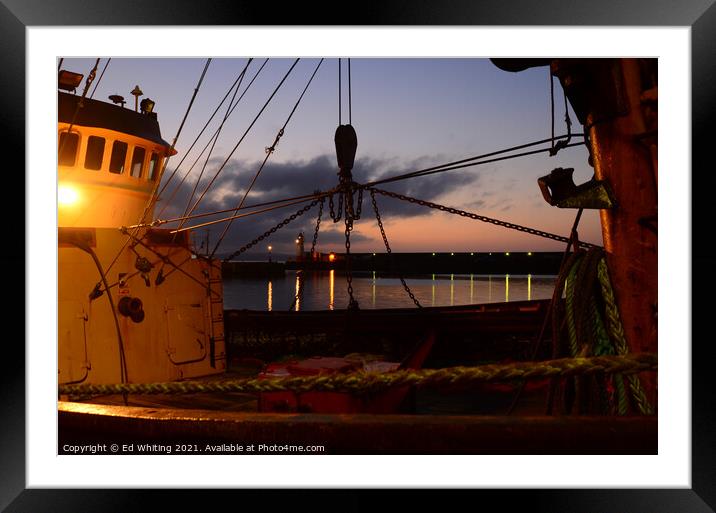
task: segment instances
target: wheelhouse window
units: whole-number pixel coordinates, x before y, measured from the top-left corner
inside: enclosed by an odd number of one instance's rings
[[[119,174],[123,173],[126,163],[126,156],[128,148],[128,144],[124,142],[118,141],[114,141],[110,160],[109,171],[112,173]]]
[[[130,171],[132,177],[138,178],[141,177],[142,171],[143,166],[146,152],[144,148],[135,146],[133,152]]]
[[[105,146],[105,138],[94,136],[89,136],[87,143],[84,168],[92,170],[100,170],[102,166]]]
[[[149,164],[148,177],[147,175],[148,180],[153,181],[155,180],[160,169],[159,166],[160,166],[159,161],[159,156],[156,152],[152,152],[151,158]]]
[[[79,144],[79,135],[75,133],[62,132],[59,137],[58,158],[58,165],[67,166],[74,166],[75,164],[77,152]]]

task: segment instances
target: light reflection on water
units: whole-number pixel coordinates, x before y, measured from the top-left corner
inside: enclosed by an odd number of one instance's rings
[[[346,309],[348,299],[345,274],[331,270],[322,272],[303,272],[287,271],[284,277],[260,278],[237,278],[224,281],[224,308],[277,311],[288,310],[303,280],[303,292],[301,300],[295,306],[301,310]],[[547,299],[551,298],[556,277],[541,275],[504,275],[434,274],[417,277],[407,277],[406,281],[421,304],[425,306],[440,306]],[[353,278],[354,296],[363,309],[413,307],[414,304],[405,291],[398,277],[381,275],[374,272],[356,273]]]

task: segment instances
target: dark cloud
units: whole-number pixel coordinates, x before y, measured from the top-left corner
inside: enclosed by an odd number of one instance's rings
[[[245,202],[246,205],[261,203],[328,190],[335,186],[338,182],[336,157],[324,155],[310,160],[266,164]],[[218,176],[194,213],[210,212],[237,207],[261,162],[249,162],[231,159]],[[441,196],[477,182],[480,175],[474,171],[452,171],[387,184],[379,187],[398,193],[430,201],[438,201]],[[225,253],[225,249],[240,247],[271,228],[303,206],[299,204],[236,220],[231,225],[219,253]],[[401,165],[394,159],[376,159],[364,158],[356,161],[353,173],[355,181],[363,183],[433,166],[446,161],[443,156],[419,158]],[[306,235],[307,250],[313,237],[318,207],[314,208],[270,236],[270,243],[279,251],[293,252],[295,236],[301,231]],[[174,186],[170,185],[162,196],[165,202],[174,194],[160,217],[165,220],[183,215],[203,162],[199,163],[185,182],[174,193]],[[392,217],[411,217],[431,214],[428,208],[377,195],[381,215]],[[333,224],[328,215],[327,201],[323,213],[322,231],[318,241],[335,243],[344,241],[343,224],[339,223],[341,230],[327,229],[327,223]],[[222,158],[213,158],[209,162],[194,195],[192,203],[196,202],[223,162]],[[365,193],[363,199],[363,220],[375,219],[369,194]],[[211,240],[216,241],[224,229],[225,222],[209,227]],[[228,213],[188,221],[189,226],[228,216]],[[256,251],[265,251],[269,238],[258,244]],[[178,183],[187,170],[181,169],[172,183]],[[362,236],[354,233],[354,240],[358,241]]]
[[[486,204],[486,200],[477,200],[472,202],[471,202],[466,205],[467,208],[472,208],[477,209],[481,208]]]

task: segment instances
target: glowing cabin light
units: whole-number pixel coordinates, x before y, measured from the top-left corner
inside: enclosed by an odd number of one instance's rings
[[[68,186],[58,186],[58,205],[69,206],[77,202],[79,195],[76,189]]]

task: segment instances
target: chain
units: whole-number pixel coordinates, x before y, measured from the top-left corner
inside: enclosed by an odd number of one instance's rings
[[[527,233],[549,239],[567,243],[570,239],[562,236],[492,218],[426,201],[371,187],[370,190],[386,196],[450,213],[484,222]],[[599,248],[600,246],[584,242],[580,242],[580,246],[584,248]]]
[[[325,201],[325,197],[321,197],[319,205],[319,210],[312,242],[310,253],[312,260],[315,253],[315,249],[317,242],[319,232],[323,209]],[[304,281],[302,274],[299,280],[299,289],[290,306],[289,311],[293,311],[298,301],[302,297]]]
[[[363,190],[364,189],[360,188],[358,190],[357,205],[355,209],[354,216],[354,220],[359,220],[361,217],[362,210],[363,194]]]
[[[330,216],[334,223],[336,223],[341,220],[343,213],[343,194],[339,192],[338,196],[338,200],[337,211],[334,210],[334,199],[333,195],[330,196],[329,201],[329,210]]]
[[[375,212],[378,225],[388,254],[392,255],[392,251],[389,244],[384,228],[379,210],[377,204],[374,191],[371,188],[370,192],[372,204]],[[406,292],[418,308],[422,308],[422,306],[414,295],[401,274],[398,274],[399,278]]]
[[[353,228],[353,220],[346,215],[345,222],[345,236],[346,258],[346,273],[347,289],[349,297],[348,309],[358,309],[359,306],[353,295],[351,259],[350,250],[351,245],[350,238],[350,234]]]
[[[322,200],[318,199],[313,201],[282,221],[272,228],[268,230],[223,260],[227,261],[241,254],[257,244],[267,237],[305,213]]]

